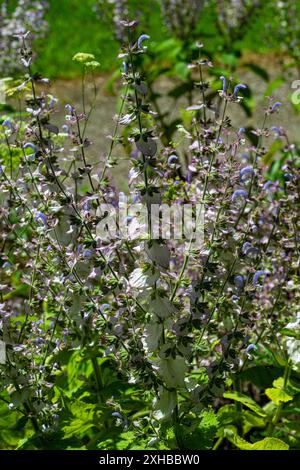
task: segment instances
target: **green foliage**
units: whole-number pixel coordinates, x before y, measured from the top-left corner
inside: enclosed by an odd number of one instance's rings
[[[289,445],[279,439],[270,437],[261,440],[254,443],[250,443],[245,440],[239,436],[232,430],[228,429],[225,434],[229,441],[233,443],[237,447],[241,450],[289,450]]]
[[[258,415],[264,417],[266,416],[266,414],[262,408],[252,399],[248,396],[242,394],[238,392],[225,392],[223,396],[226,398],[231,399],[240,403],[241,403],[248,408]]]
[[[200,421],[193,424],[192,428],[192,432],[186,426],[181,426],[178,431],[178,438],[181,443],[184,449],[201,450],[207,450],[211,449],[215,437],[217,432],[219,423],[216,414],[212,411],[206,411],[201,414]]]
[[[87,0],[83,2],[79,0],[51,0],[51,7],[47,15],[47,20],[50,26],[48,35],[45,44],[37,44],[42,54],[40,54],[37,66],[42,73],[50,77],[74,77],[79,75],[78,68],[72,63],[71,58],[78,50],[84,50],[91,51],[101,62],[103,70],[111,70],[111,57],[117,53],[118,45],[113,36],[113,31],[107,23],[97,17],[93,8],[97,0]],[[277,49],[280,45],[273,34],[270,45],[270,34],[265,42],[265,25],[269,22],[276,26],[276,21],[272,9],[272,2],[266,1],[258,16],[256,15],[247,31],[245,36],[236,44],[230,44],[238,50],[253,50],[257,52],[266,52],[270,46]],[[178,57],[182,47],[178,40],[174,48],[174,39],[170,38],[170,34],[162,24],[163,23],[159,6],[159,2],[153,1],[149,6],[146,1],[143,5],[146,11],[144,15],[143,24],[147,23],[147,30],[152,38],[162,50],[167,47],[171,49],[174,58]],[[215,25],[215,14],[212,8],[205,8],[197,28],[197,32],[201,38],[207,38],[210,52],[218,51],[224,47],[224,39]],[[236,54],[230,54],[226,52],[221,57],[227,64],[234,65],[236,61]],[[251,69],[265,79],[268,73],[252,63]],[[183,67],[178,63],[176,69],[180,75],[185,74]],[[131,0],[132,10],[138,2]],[[151,8],[151,14],[146,12]],[[162,46],[165,41],[166,45]]]
[[[104,71],[111,68],[111,58],[117,54],[118,46],[116,42],[113,38],[112,32],[106,25],[101,23],[96,17],[93,7],[95,4],[95,0],[87,0],[83,2],[80,0],[61,0],[57,1],[51,1],[51,7],[47,15],[47,20],[49,24],[49,32],[45,44],[38,44],[39,49],[43,48],[40,55],[36,67],[49,77],[61,77],[68,78],[80,75],[80,68],[72,61],[72,57],[79,51],[87,51],[94,55],[101,63]]]

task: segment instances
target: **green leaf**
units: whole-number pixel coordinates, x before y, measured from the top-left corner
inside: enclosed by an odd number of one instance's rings
[[[264,438],[263,440],[259,441],[252,445],[252,449],[250,450],[289,450],[289,445],[281,440],[276,438]]]
[[[194,450],[206,450],[211,449],[212,445],[218,429],[218,424],[219,426],[217,415],[212,411],[204,411],[201,416],[201,419],[196,428],[191,431],[187,426],[180,426],[178,430],[180,434],[181,440],[185,449]]]
[[[283,76],[279,76],[269,84],[265,91],[265,96],[271,96],[273,92],[283,84],[285,83],[285,79]]]
[[[253,112],[254,104],[254,103],[253,99],[248,99],[240,102],[239,104],[245,113],[247,117],[251,117]]]
[[[224,429],[224,436],[237,447],[242,450],[289,450],[289,445],[281,440],[276,438],[272,438],[268,437],[254,443],[249,443],[244,439],[237,435],[237,433],[232,429]]]
[[[269,166],[270,164],[274,162],[276,156],[279,150],[281,150],[283,146],[283,142],[280,140],[275,140],[271,145],[269,148],[269,151],[263,156],[262,160],[264,164]]]
[[[246,410],[246,411],[243,412],[243,434],[245,434],[249,432],[252,428],[264,428],[265,426],[265,420],[261,417],[257,416],[256,414]]]
[[[14,290],[10,292],[7,294],[3,295],[3,300],[5,301],[10,299],[14,297],[27,297],[29,293],[30,289],[28,285],[24,284],[22,284]]]
[[[291,104],[295,112],[295,113],[299,115],[300,113],[300,103],[294,103],[291,99]]]
[[[179,78],[180,78],[183,80],[184,80],[188,77],[189,73],[189,69],[187,68],[187,64],[183,62],[178,62],[175,66],[175,71]]]
[[[218,411],[217,417],[221,426],[225,426],[235,422],[236,416],[236,408],[234,404],[229,404],[222,406]]]
[[[83,436],[90,428],[94,426],[94,422],[84,422],[83,420],[79,419],[74,419],[71,423],[70,425],[63,427],[64,437],[66,439],[71,438],[69,437]]]
[[[283,389],[284,387],[284,377],[281,377],[277,378],[277,379],[273,381],[273,386],[274,388],[278,388]]]
[[[272,402],[273,402],[277,405],[291,401],[294,398],[291,396],[282,389],[278,388],[269,388],[265,390],[266,395],[270,398]]]
[[[247,63],[242,65],[244,66],[242,67],[246,67],[249,69],[261,78],[267,82],[269,81],[269,75],[266,70],[259,66],[255,64],[251,63]]]
[[[283,372],[283,368],[268,366],[258,365],[256,366],[252,366],[245,370],[240,374],[240,378],[243,380],[249,381],[259,388],[264,389],[271,387],[274,380],[281,376]]]
[[[238,59],[236,55],[231,53],[223,53],[220,58],[222,64],[228,65],[234,68],[236,68],[238,63]]]
[[[250,409],[258,415],[264,417],[266,416],[266,414],[262,408],[252,399],[249,397],[238,392],[226,392],[222,395],[226,398],[231,399],[239,402]]]
[[[300,339],[300,335],[299,332],[295,331],[285,327],[285,328],[280,329],[279,331],[282,335],[297,338],[295,339]]]

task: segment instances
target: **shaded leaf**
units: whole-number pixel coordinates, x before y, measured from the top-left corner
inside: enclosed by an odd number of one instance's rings
[[[238,392],[226,392],[223,394],[224,398],[233,399],[231,400],[237,401],[241,403],[245,406],[247,407],[260,416],[264,417],[267,415],[266,414],[262,408],[251,398]]]

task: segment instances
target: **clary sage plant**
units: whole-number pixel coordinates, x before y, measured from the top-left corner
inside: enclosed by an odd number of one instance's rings
[[[0,322],[1,341],[0,438],[3,448],[34,449],[278,449],[299,448],[300,434],[297,419],[300,393],[299,254],[299,148],[289,141],[287,130],[280,126],[280,108],[285,104],[269,96],[249,140],[242,122],[231,122],[228,113],[242,101],[247,85],[233,81],[230,76],[220,76],[217,96],[211,100],[208,69],[215,67],[202,53],[202,44],[197,43],[198,55],[188,66],[194,81],[193,89],[181,103],[184,119],[168,142],[155,111],[148,105],[147,77],[139,66],[152,45],[148,34],[136,35],[136,21],[122,21],[123,45],[119,58],[122,87],[120,105],[105,154],[100,148],[97,160],[89,154],[92,143],[86,134],[87,122],[94,117],[85,100],[81,109],[68,103],[64,123],[54,124],[59,102],[51,93],[49,80],[35,71],[28,33],[18,35],[24,78],[5,91],[23,105],[20,110],[0,117],[1,251]],[[125,158],[130,168],[119,177],[128,180],[126,198],[128,211],[120,219],[120,194],[112,173]],[[88,80],[93,80],[99,64],[91,53],[78,53],[74,58],[83,69],[82,93]],[[175,218],[188,205],[191,217],[184,216],[184,233],[174,237]],[[153,210],[160,229],[153,236]],[[269,126],[270,115],[278,120],[278,127]],[[195,242],[196,228],[202,236]]]

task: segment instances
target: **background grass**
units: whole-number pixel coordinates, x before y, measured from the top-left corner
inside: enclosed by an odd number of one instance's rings
[[[114,38],[113,30],[102,20],[98,17],[93,9],[96,0],[49,0],[50,7],[47,16],[49,30],[46,41],[38,45],[40,52],[36,67],[43,74],[51,78],[72,78],[78,76],[80,72],[78,66],[72,62],[72,58],[75,53],[80,51],[93,53],[100,62],[102,71],[109,71],[116,67],[116,56],[120,47]],[[271,37],[269,41],[263,40],[266,33],[266,24],[277,20],[272,17],[270,5],[266,4],[258,16],[241,44],[241,48],[264,53],[270,46],[276,48],[276,43],[271,43]],[[146,6],[146,12],[141,22],[144,31],[151,35],[152,41],[161,41],[170,35],[163,22],[158,2],[154,0],[143,1],[143,10]],[[212,13],[207,7],[198,25],[199,39],[205,42],[213,51],[222,47],[222,39],[214,27],[214,18]],[[131,0],[132,10],[138,10],[139,2]]]
[[[97,0],[48,0],[50,7],[47,14],[47,20],[49,24],[49,28],[46,40],[37,41],[34,47],[40,52],[36,65],[36,69],[49,78],[73,78],[80,75],[80,69],[72,60],[73,55],[78,52],[89,52],[94,54],[96,58],[101,64],[102,71],[109,71],[117,67],[116,58],[120,45],[115,41],[112,27],[107,25],[102,19],[97,16],[94,9]],[[246,35],[238,46],[243,50],[249,50],[264,53],[279,46],[268,31],[268,24],[276,24],[277,19],[272,8],[276,4],[276,0],[266,1]],[[141,20],[141,29],[151,36],[151,41],[158,42],[167,39],[171,35],[164,25],[160,9],[159,2],[155,0],[143,0],[142,5],[144,14]],[[210,8],[205,8],[198,25],[199,40],[205,42],[206,47],[214,52],[222,49],[223,39],[216,29],[214,14]],[[139,10],[141,3],[136,0],[130,0],[131,11]],[[9,0],[8,5],[13,8],[17,0]],[[1,5],[4,0],[0,0]]]

